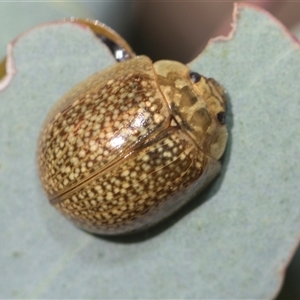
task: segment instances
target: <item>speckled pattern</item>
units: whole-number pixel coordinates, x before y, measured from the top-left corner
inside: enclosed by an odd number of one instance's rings
[[[206,165],[207,158],[200,152],[196,148],[186,136],[182,134],[178,128],[170,128],[162,133],[153,141],[146,144],[140,150],[135,152],[124,161],[105,174],[96,176],[94,179],[75,190],[54,201],[53,202],[57,208],[72,219],[84,224],[92,231],[100,232],[113,230],[120,231],[125,224],[128,228],[133,227],[134,221],[138,219],[143,215],[147,218],[146,214],[150,209],[158,206],[175,192],[186,187],[202,174],[202,165]]]
[[[158,211],[161,219],[168,216],[172,210],[164,210],[165,203],[172,201],[178,192],[187,192],[182,198],[182,205],[187,201],[189,185],[200,178],[201,186],[207,184],[219,171],[218,159],[224,151],[227,135],[226,127],[218,123],[216,113],[225,110],[225,101],[222,88],[218,89],[203,77],[197,85],[190,80],[188,68],[180,63],[168,61],[155,63],[155,71],[149,58],[142,56],[118,64],[92,76],[72,89],[68,94],[61,99],[48,115],[40,137],[38,158],[41,180],[51,203],[67,217],[80,226],[90,231],[103,234],[115,234],[134,231],[147,226],[154,211]],[[201,176],[207,168],[212,168],[207,179]],[[210,108],[209,96],[215,100]]]
[[[140,60],[136,60],[135,66],[127,62],[111,68],[106,77],[97,75],[80,84],[75,95],[70,97],[72,103],[61,112],[55,115],[54,120],[46,126],[40,145],[41,155],[40,166],[43,184],[50,198],[54,197],[67,188],[75,186],[88,176],[98,173],[101,168],[105,168],[115,159],[119,159],[121,154],[129,150],[140,140],[145,138],[160,127],[164,120],[168,120],[167,106],[162,100],[161,94],[157,90],[153,75],[149,74],[152,69],[150,63],[138,73],[134,69],[141,70]],[[114,80],[114,75],[117,70],[120,76]],[[68,99],[69,104],[69,95],[63,99]]]

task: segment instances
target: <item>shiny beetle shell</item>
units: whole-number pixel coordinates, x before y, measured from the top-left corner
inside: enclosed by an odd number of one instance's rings
[[[208,184],[220,171],[220,159],[225,149],[227,138],[227,130],[224,123],[226,104],[223,88],[213,78],[206,78],[190,71],[188,67],[176,61],[160,61],[153,63],[147,56],[137,56],[128,60],[118,63],[90,77],[76,86],[64,96],[52,110],[46,120],[39,139],[38,161],[41,180],[50,202],[64,215],[85,230],[100,234],[118,234],[134,232],[147,228],[170,215],[177,210]]]

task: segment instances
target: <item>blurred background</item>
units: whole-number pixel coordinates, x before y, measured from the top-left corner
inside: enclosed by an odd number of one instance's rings
[[[200,53],[210,38],[222,35],[227,35],[231,29],[233,1],[222,0],[216,1],[176,1],[172,0],[160,1],[155,0],[145,1],[129,1],[125,0],[115,1],[81,1],[67,2],[41,1],[29,2],[20,0],[16,2],[0,2],[0,56],[4,56],[6,51],[6,45],[21,33],[36,25],[72,16],[97,19],[111,27],[123,36],[133,48],[137,54],[146,54],[154,60],[163,59],[174,59],[185,63],[190,61]],[[277,18],[288,28],[297,35],[300,31],[300,2],[290,1],[256,1],[243,1],[263,8],[267,10]]]
[[[155,1],[125,1],[63,2],[45,1],[28,2],[24,1],[12,2],[0,2],[0,58],[6,56],[6,45],[19,35],[32,27],[42,23],[54,21],[73,16],[77,17],[97,19],[108,25],[122,35],[129,43],[137,54],[145,54],[154,60],[163,59],[172,59],[187,63],[197,56],[204,48],[209,39],[221,35],[227,35],[231,29],[233,2],[221,0],[217,1]],[[267,10],[278,19],[296,36],[300,37],[300,2],[284,1],[243,1],[263,8]],[[287,270],[285,282],[277,299],[300,299],[300,253],[299,249]]]

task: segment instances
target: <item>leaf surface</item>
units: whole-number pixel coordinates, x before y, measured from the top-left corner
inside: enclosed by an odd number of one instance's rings
[[[204,194],[197,197],[191,204],[154,232],[145,234],[138,238],[104,239],[95,237],[77,229],[60,215],[48,204],[39,182],[36,165],[36,150],[38,134],[44,119],[51,106],[75,84],[90,75],[114,63],[106,47],[101,44],[90,31],[74,24],[50,24],[38,27],[19,38],[13,45],[11,55],[15,71],[14,77],[0,95],[0,217],[1,235],[0,268],[4,276],[0,277],[0,297],[5,298],[213,298],[271,298],[277,293],[281,285],[284,271],[299,241],[300,225],[299,185],[300,121],[298,115],[299,109],[300,55],[299,46],[279,23],[266,13],[253,7],[239,4],[236,8],[237,27],[231,39],[216,40],[210,43],[202,54],[190,64],[192,69],[217,80],[226,88],[229,98],[227,119],[230,135],[227,151],[224,157],[222,173]]]

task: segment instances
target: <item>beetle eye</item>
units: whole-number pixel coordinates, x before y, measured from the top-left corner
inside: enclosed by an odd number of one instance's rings
[[[193,83],[195,83],[199,82],[202,76],[198,73],[196,72],[190,72],[190,79],[191,79]]]
[[[226,120],[226,115],[224,111],[220,111],[222,112],[217,113],[217,118],[221,125],[224,125]]]

